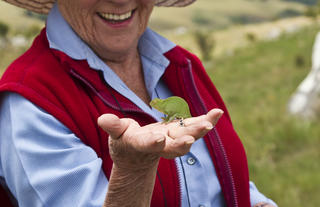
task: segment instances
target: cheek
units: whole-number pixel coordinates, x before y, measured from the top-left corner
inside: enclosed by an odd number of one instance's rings
[[[151,13],[152,13],[154,3],[149,3],[151,2],[150,0],[148,1],[146,0],[146,1],[148,3],[142,4],[144,5],[141,10],[140,17],[140,29],[145,29],[147,27]],[[145,0],[142,0],[144,1],[145,1]]]
[[[155,0],[140,0],[139,2],[144,5],[154,5],[155,4]]]
[[[75,32],[82,40],[90,45],[93,42],[95,33],[95,29],[96,27],[93,20],[93,16],[91,15],[90,14],[88,10],[80,8],[81,7],[75,5],[72,10],[70,8],[69,13],[67,18],[66,18],[68,22],[72,28]]]
[[[88,0],[62,0],[58,1],[59,8],[62,14],[68,23],[77,31],[77,27],[79,27],[79,25],[83,25],[88,19],[90,11],[89,6],[90,5],[86,4]]]
[[[70,22],[72,26],[76,33],[80,35],[80,36],[87,35],[88,32],[91,31],[92,25],[93,27],[92,21],[90,18],[90,16],[85,13],[87,12],[79,9],[77,12],[78,13],[73,13],[71,22]]]
[[[80,6],[79,7],[83,9],[92,8],[93,6],[97,4],[98,0],[76,0],[76,4]]]

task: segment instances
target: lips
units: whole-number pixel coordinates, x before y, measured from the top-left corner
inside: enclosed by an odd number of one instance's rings
[[[108,21],[110,23],[115,23],[113,24],[124,22],[127,20],[128,20],[132,17],[134,12],[135,12],[135,10],[131,10],[131,11],[124,13],[120,14],[110,13],[101,13],[103,12],[98,13],[99,16],[106,21]]]

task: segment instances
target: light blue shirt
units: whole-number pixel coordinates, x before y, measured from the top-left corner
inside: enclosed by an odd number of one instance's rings
[[[3,97],[0,108],[0,176],[4,177],[7,185],[21,206],[68,206],[102,206],[107,190],[108,182],[102,170],[102,161],[96,154],[93,149],[84,144],[73,133],[54,117],[21,96],[13,93],[6,93]],[[192,147],[189,153],[176,159],[181,186],[182,206],[208,206],[216,207],[225,205],[219,182],[216,175],[214,167],[203,139],[199,139]],[[47,36],[51,48],[59,50],[78,60],[86,59],[92,69],[102,71],[105,80],[110,86],[129,99],[144,111],[160,121],[163,114],[151,108],[130,90],[124,83],[74,32],[62,17],[57,7],[55,5],[47,18]],[[141,57],[146,85],[149,94],[152,99],[157,97],[164,98],[171,96],[172,94],[160,79],[169,63],[163,54],[173,48],[175,44],[157,34],[148,28],[139,41],[139,50]],[[272,202],[258,191],[254,184],[250,182],[251,203],[266,202]]]

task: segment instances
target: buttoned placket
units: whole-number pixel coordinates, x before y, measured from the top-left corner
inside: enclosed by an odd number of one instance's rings
[[[203,167],[200,162],[197,158],[192,152],[192,148],[191,151],[185,155],[181,157],[181,165],[183,176],[182,174],[185,184],[185,186],[188,198],[189,206],[196,206],[203,207],[210,206],[210,205],[209,201],[203,200],[195,200],[193,196],[193,192],[197,191],[203,191],[203,195],[207,194],[207,187],[208,189],[207,183],[199,181],[196,178],[203,175],[204,170]],[[193,182],[193,185],[187,185],[192,182]],[[200,144],[196,142],[195,144]],[[206,196],[203,197],[206,198]],[[193,173],[198,173],[196,174]]]

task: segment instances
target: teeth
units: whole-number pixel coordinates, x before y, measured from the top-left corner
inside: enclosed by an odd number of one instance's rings
[[[112,20],[119,21],[127,19],[130,17],[131,17],[132,13],[132,11],[131,11],[129,12],[128,12],[124,14],[119,15],[119,14],[104,13],[100,13],[100,14],[104,19],[108,20]]]

